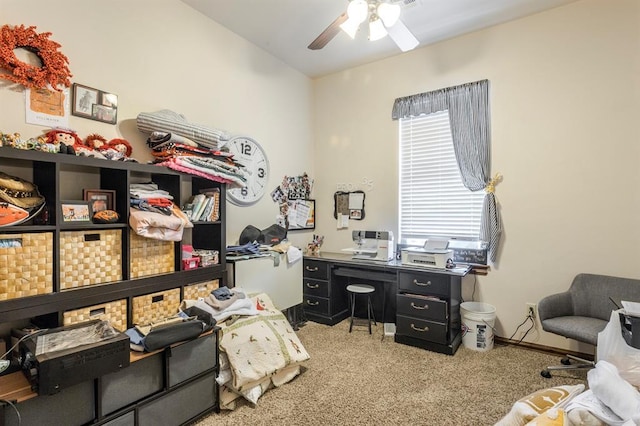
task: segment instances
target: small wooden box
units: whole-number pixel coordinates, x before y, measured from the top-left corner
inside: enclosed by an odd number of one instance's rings
[[[146,325],[177,314],[180,306],[180,288],[168,290],[140,296],[134,297],[132,304],[132,324]]]
[[[113,327],[119,331],[125,331],[127,328],[127,300],[123,299],[101,304],[64,312],[63,317],[63,323],[65,326],[94,320],[108,320]]]
[[[130,240],[130,271],[131,279],[147,276],[167,273],[171,273],[175,271],[175,246],[174,242],[157,240],[140,236],[132,232]]]
[[[6,300],[42,294],[53,293],[53,233],[47,232],[45,233],[0,234],[0,300]]]
[[[122,259],[121,255],[122,245],[122,231],[118,229],[111,230],[100,230],[66,231],[60,233],[60,289],[65,290],[118,281],[122,281]]]
[[[196,300],[201,297],[204,298],[209,296],[213,290],[219,288],[219,280],[214,280],[203,282],[185,286],[183,291],[184,295],[183,299],[188,300]]]

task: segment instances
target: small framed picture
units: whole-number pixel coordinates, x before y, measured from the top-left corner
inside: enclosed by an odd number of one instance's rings
[[[68,225],[71,224],[91,224],[92,211],[89,202],[85,201],[60,201],[60,212],[61,222]]]
[[[87,189],[83,189],[83,197],[90,205],[92,213],[94,214],[100,211],[107,210],[115,210],[115,190]]]
[[[92,114],[96,120],[112,124],[115,124],[117,120],[117,109],[112,107],[101,105],[93,105]]]
[[[73,85],[73,93],[72,114],[77,116],[89,118],[93,118],[93,105],[98,103],[99,94],[98,90],[90,87],[75,83]]]
[[[74,82],[72,93],[73,97],[72,108],[72,114],[81,117],[111,124],[117,124],[117,113],[118,99],[117,95],[80,84]]]

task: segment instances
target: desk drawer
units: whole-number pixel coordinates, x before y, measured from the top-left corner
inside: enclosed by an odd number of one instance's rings
[[[303,309],[308,312],[311,312],[323,315],[329,315],[329,299],[318,297],[305,295],[303,299]]]
[[[317,280],[311,279],[305,277],[303,280],[303,291],[304,295],[316,296],[321,297],[329,297],[329,290],[328,281]]]
[[[416,273],[401,272],[399,275],[399,291],[420,294],[437,294],[447,296],[450,294],[450,277],[444,274]]]
[[[429,299],[422,297],[406,294],[408,295],[399,294],[397,297],[397,313],[400,315],[405,315],[421,319],[433,320],[446,323],[448,318],[447,302],[442,300]]]
[[[327,263],[325,262],[314,260],[309,260],[305,259],[303,267],[303,276],[307,278],[326,280],[328,279],[327,269]]]
[[[442,344],[447,344],[447,328],[446,324],[398,315],[396,321],[396,334],[407,336],[422,340],[430,341]]]

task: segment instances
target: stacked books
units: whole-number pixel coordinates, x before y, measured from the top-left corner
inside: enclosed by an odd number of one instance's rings
[[[219,188],[213,188],[201,190],[199,194],[194,195],[182,209],[192,222],[201,221],[214,222],[219,220],[219,214],[220,192]]]

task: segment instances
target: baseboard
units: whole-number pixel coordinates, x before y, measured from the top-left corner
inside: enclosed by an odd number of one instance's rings
[[[495,336],[494,340],[495,344],[518,346],[535,351],[557,355],[562,357],[568,354],[574,356],[590,360],[594,359],[594,355],[580,352],[557,348],[549,346],[543,345],[527,342],[520,342],[502,337]]]

